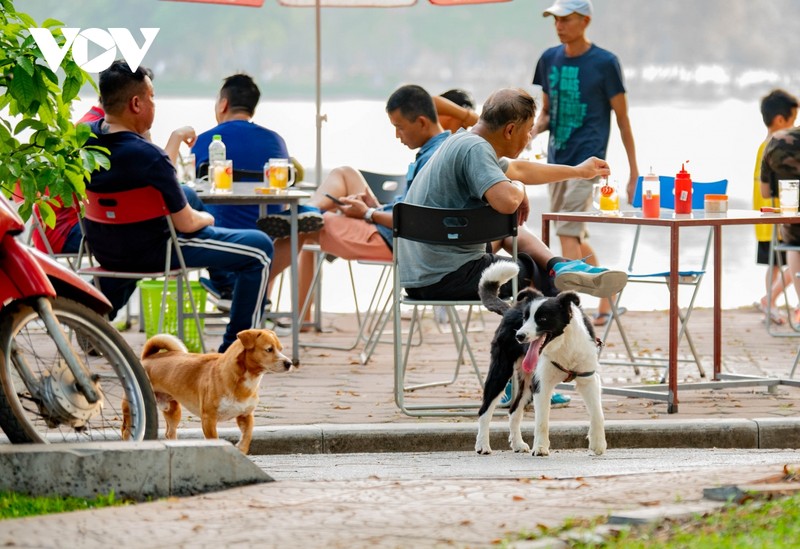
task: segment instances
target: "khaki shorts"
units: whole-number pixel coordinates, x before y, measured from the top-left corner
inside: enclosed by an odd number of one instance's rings
[[[592,200],[592,194],[593,184],[597,182],[599,177],[592,180],[574,179],[561,181],[548,185],[550,200],[550,208],[552,212],[583,212],[590,211]],[[588,238],[589,235],[586,222],[555,222],[556,235],[575,237],[582,241]]]
[[[332,212],[323,213],[324,225],[320,233],[319,240],[322,251],[332,254],[343,259],[354,259],[392,261],[392,251],[375,226],[363,220]]]

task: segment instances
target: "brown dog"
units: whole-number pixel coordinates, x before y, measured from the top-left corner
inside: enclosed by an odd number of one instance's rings
[[[210,353],[204,354],[188,353],[183,343],[174,336],[163,334],[155,335],[145,343],[142,353],[142,363],[148,375],[158,402],[166,419],[166,439],[176,439],[182,405],[201,418],[203,432],[206,438],[217,438],[217,423],[235,418],[242,434],[237,446],[243,453],[248,454],[254,423],[254,412],[259,400],[258,392],[262,375],[267,372],[289,371],[293,369],[292,361],[282,353],[282,345],[273,331],[262,329],[252,329],[239,332],[236,341],[223,353]]]

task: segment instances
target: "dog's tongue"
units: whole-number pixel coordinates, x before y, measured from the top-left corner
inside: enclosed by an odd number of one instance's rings
[[[540,349],[544,339],[543,335],[530,343],[526,354],[523,360],[522,365],[522,370],[528,374],[533,372],[538,362]]]

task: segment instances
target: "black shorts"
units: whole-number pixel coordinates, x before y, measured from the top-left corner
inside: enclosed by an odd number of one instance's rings
[[[770,242],[760,241],[759,240],[757,248],[757,264],[769,265],[769,256]],[[780,251],[775,254],[775,257],[772,264],[784,266],[786,265],[786,255],[785,251]]]
[[[420,299],[447,300],[478,300],[478,285],[483,271],[492,264],[498,261],[511,261],[510,257],[486,253],[481,258],[468,262],[436,283],[425,287],[415,288],[406,288],[406,292],[411,298]],[[528,255],[520,253],[517,258],[517,263],[520,268],[518,279],[518,289],[522,289],[532,285],[546,295],[555,295],[557,291],[552,284],[549,277],[538,267]],[[501,286],[500,296],[506,298],[511,296],[512,288],[512,280]]]
[[[800,224],[785,224],[780,226],[780,236],[783,243],[790,245],[796,246],[800,246]]]

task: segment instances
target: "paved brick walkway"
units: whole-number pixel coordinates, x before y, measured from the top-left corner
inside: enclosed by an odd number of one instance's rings
[[[401,548],[440,547],[487,548],[511,533],[561,525],[566,519],[589,519],[615,512],[649,509],[675,512],[677,508],[698,512],[716,507],[702,499],[702,488],[728,484],[747,484],[777,477],[780,467],[763,465],[745,468],[637,475],[560,479],[450,479],[331,481],[282,481],[188,498],[175,498],[132,506],[0,522],[0,544],[24,547],[252,547]]]
[[[569,518],[590,518],[615,512],[649,509],[674,512],[674,504],[700,511],[710,506],[702,500],[702,489],[730,483],[743,484],[778,478],[782,468],[775,465],[755,465],[746,467],[661,473],[562,478],[534,477],[515,479],[436,478],[435,471],[420,471],[420,480],[298,481],[289,480],[187,498],[175,498],[133,506],[0,522],[0,544],[36,547],[147,547],[292,546],[347,547],[487,547],[512,532],[557,526]],[[389,345],[381,345],[369,365],[359,364],[358,349],[352,351],[304,350],[299,371],[266,376],[263,383],[257,425],[280,425],[470,421],[475,418],[411,419],[399,413],[392,399],[392,363]],[[680,392],[680,414],[668,416],[665,404],[639,399],[605,396],[602,403],[608,419],[764,418],[796,416],[800,389],[780,387],[771,394],[759,388]],[[757,313],[741,310],[725,312],[724,370],[744,374],[778,376],[786,375],[800,340],[768,337]],[[641,351],[662,352],[666,344],[653,336],[664,334],[665,312],[630,312],[624,317],[632,340]],[[425,379],[440,367],[450,335],[440,333],[431,320],[410,367],[413,378]],[[623,385],[657,380],[662,370],[646,368],[637,377],[629,367],[607,366],[602,369],[604,385]],[[326,316],[331,333],[304,335],[304,340],[338,342],[354,336],[352,315]],[[710,372],[710,311],[698,310],[692,320],[695,338]],[[442,393],[445,399],[478,401],[481,393],[476,378],[465,375]],[[486,329],[472,333],[474,349],[486,367],[490,338],[497,319],[486,314]],[[570,407],[553,411],[552,421],[586,420],[578,396]],[[684,365],[680,374],[683,380],[698,380],[695,365]],[[125,334],[137,352],[145,339],[142,334],[131,332]],[[618,337],[611,335],[607,351],[613,353],[619,349]],[[196,417],[186,416],[182,427],[199,427]]]
[[[350,351],[309,348],[302,349],[300,369],[292,373],[267,375],[262,382],[261,402],[257,412],[257,425],[289,425],[325,423],[443,422],[435,418],[415,419],[401,414],[394,403],[391,344],[381,344],[367,365],[360,364],[359,357],[363,344]],[[604,394],[603,407],[607,419],[655,419],[792,417],[798,415],[800,407],[800,389],[782,386],[769,393],[763,387],[713,390],[679,390],[679,414],[667,414],[666,403]],[[767,335],[761,315],[749,309],[724,310],[723,372],[786,378],[800,343],[800,338],[778,338]],[[450,334],[441,332],[432,318],[426,318],[423,344],[413,349],[408,379],[420,381],[445,378],[451,374],[455,355]],[[641,353],[666,354],[666,311],[645,312],[630,311],[623,318],[632,345]],[[408,395],[409,402],[432,400],[480,402],[482,393],[476,377],[469,369],[463,368],[459,379],[452,387],[423,390]],[[302,335],[300,340],[340,345],[353,341],[355,336],[355,316],[350,314],[327,314],[325,318],[326,333]],[[643,367],[637,377],[631,367],[603,365],[602,376],[605,387],[657,382],[663,374],[663,368]],[[707,374],[711,376],[711,310],[697,309],[691,320],[692,332]],[[471,332],[471,343],[485,376],[491,338],[499,316],[484,312],[485,328]],[[585,420],[585,413],[579,396],[572,392],[573,402],[569,407],[552,411],[552,421]],[[613,329],[606,344],[605,357],[618,356],[623,349],[617,330]],[[679,375],[683,382],[701,381],[694,363],[680,365]],[[139,352],[144,341],[144,334],[132,331],[125,334],[135,351]],[[183,427],[199,427],[198,419],[184,413]],[[209,348],[217,347],[220,336],[209,336]],[[451,418],[443,421],[475,421],[471,418]],[[689,353],[683,344],[681,353]],[[285,345],[291,338],[282,337]]]

